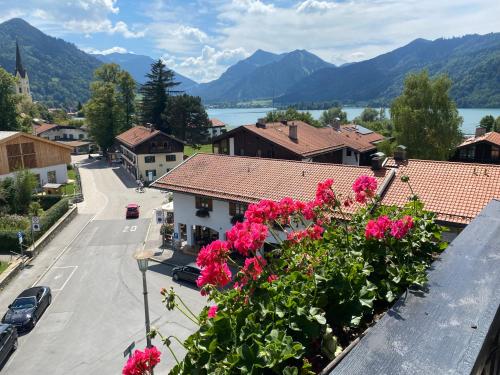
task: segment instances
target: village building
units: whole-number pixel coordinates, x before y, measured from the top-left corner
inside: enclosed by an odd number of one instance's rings
[[[314,199],[317,183],[332,177],[334,191],[345,198],[352,194],[352,184],[361,174],[377,178],[379,189],[376,193],[382,197],[382,204],[403,207],[415,193],[424,204],[426,209],[435,213],[438,222],[450,229],[445,234],[445,240],[451,240],[494,198],[500,198],[500,166],[495,166],[480,164],[410,160],[397,162],[393,159],[385,159],[381,164],[377,162],[371,167],[282,160],[209,154],[196,154],[177,167],[154,182],[152,187],[173,192],[174,237],[186,250],[195,250],[217,238],[224,239],[226,231],[243,215],[249,204],[264,199],[279,200],[285,197],[306,201]],[[409,176],[409,184],[401,181],[401,176]],[[275,242],[270,236],[268,242]]]
[[[500,164],[500,133],[494,131],[488,132],[483,127],[478,127],[476,130],[475,136],[467,139],[458,146],[455,154],[452,160],[467,162],[485,163],[494,164]]]
[[[93,150],[93,143],[89,141],[83,141],[75,140],[73,141],[58,141],[58,142],[69,146],[72,147],[72,154],[75,155],[88,154],[92,152]]]
[[[240,126],[213,139],[213,147],[214,153],[220,154],[272,158],[289,160],[306,161],[366,166],[371,164],[371,155],[377,151],[376,144],[385,139],[382,135],[360,126],[352,124],[346,125],[337,124],[330,127],[318,128],[301,121],[285,121],[269,123],[259,119],[256,124]]]
[[[15,88],[15,93],[21,95],[31,102],[32,98],[31,94],[28,74],[22,63],[20,51],[18,44],[16,40],[16,65],[14,75],[16,77]]]
[[[210,121],[211,125],[208,130],[208,136],[211,140],[212,139],[226,132],[226,124],[220,120],[216,118],[211,118]]]
[[[151,127],[139,126],[135,126],[130,129],[116,136],[116,147],[121,154],[122,161],[125,168],[136,180],[142,180],[149,182],[168,172],[182,162],[184,157],[184,142],[170,135],[164,133]]]
[[[31,171],[35,175],[38,187],[42,187],[47,184],[64,184],[68,181],[67,169],[67,165],[71,163],[71,147],[67,145],[62,144],[21,132],[11,131],[0,131],[0,179],[14,176],[17,171],[26,169]]]
[[[65,125],[49,124],[46,123],[42,124],[33,126],[33,133],[38,136],[49,140],[58,141],[86,140],[90,139],[89,138],[89,132],[87,128],[82,126],[81,127]]]

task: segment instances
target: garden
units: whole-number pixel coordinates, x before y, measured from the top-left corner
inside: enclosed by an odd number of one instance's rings
[[[18,171],[13,178],[6,178],[0,182],[0,253],[7,254],[11,254],[12,251],[19,252],[19,245],[17,233],[22,231],[24,239],[24,244],[28,245],[39,238],[62,216],[69,210],[69,202],[67,197],[56,195],[39,195],[34,193],[36,183],[33,174],[28,171]],[[31,216],[40,216],[40,231],[31,233]]]
[[[149,336],[159,336],[176,361],[170,374],[317,374],[380,318],[401,294],[411,289],[424,288],[427,280],[426,271],[446,245],[441,239],[442,228],[436,222],[434,214],[426,211],[416,196],[409,197],[407,205],[401,208],[382,206],[376,193],[377,183],[373,177],[362,176],[354,182],[352,197],[335,194],[333,179],[318,183],[315,199],[307,203],[284,197],[280,202],[265,200],[249,206],[244,221],[236,223],[226,234],[226,240],[217,240],[200,250],[197,261],[202,270],[197,283],[202,295],[207,295],[210,303],[198,316],[192,313],[172,288],[161,292],[166,309],[178,309],[199,326],[198,330],[183,342],[153,329]],[[161,359],[160,351],[154,347],[142,351],[137,350],[122,369],[124,375],[149,374]],[[170,347],[174,339],[184,347],[186,354],[183,359],[176,358]],[[278,244],[268,251],[262,250],[268,236],[273,236]],[[245,258],[242,264],[232,257],[234,251]],[[403,181],[409,184],[408,177],[402,177]],[[233,275],[229,266],[238,271]]]

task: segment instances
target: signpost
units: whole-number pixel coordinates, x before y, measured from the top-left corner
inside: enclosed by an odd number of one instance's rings
[[[164,222],[164,214],[162,209],[156,209],[156,220],[157,224],[163,224]]]
[[[19,231],[17,234],[18,239],[20,248],[21,258],[21,268],[25,267],[24,266],[24,264],[23,257],[24,259],[23,242],[23,232]]]
[[[125,350],[123,353],[124,357],[124,358],[128,356],[130,358],[132,354],[132,351],[135,347],[135,341],[133,341]]]
[[[40,218],[37,216],[33,216],[32,219],[32,229],[35,233],[36,232],[40,231]]]

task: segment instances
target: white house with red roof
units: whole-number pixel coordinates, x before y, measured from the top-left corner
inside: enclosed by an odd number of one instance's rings
[[[220,120],[216,118],[211,118],[210,121],[211,125],[212,126],[208,128],[209,138],[211,139],[220,135],[226,132],[226,124]]]

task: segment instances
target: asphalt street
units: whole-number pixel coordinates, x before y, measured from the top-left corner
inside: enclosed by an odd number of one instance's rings
[[[153,208],[161,206],[164,196],[159,191],[146,189],[146,193],[136,193],[134,181],[121,169],[109,166],[103,161],[84,162],[80,170],[86,200],[79,204],[79,215],[56,236],[31,266],[21,272],[0,294],[0,306],[2,314],[17,295],[24,289],[33,285],[45,285],[51,287],[53,294],[53,301],[34,329],[20,338],[18,349],[3,366],[2,373],[20,375],[51,374],[120,374],[125,360],[122,352],[132,343],[141,350],[145,347],[144,311],[141,275],[132,254],[142,245],[148,230]],[[170,276],[172,267],[151,262],[147,275],[151,321],[163,334],[176,336],[182,340],[196,330],[196,326],[178,311],[168,311],[161,302],[160,288],[173,286],[192,311],[199,312],[207,302],[193,285],[173,283]],[[154,374],[166,374],[175,363],[173,358],[157,339],[152,342],[162,351],[162,360]],[[141,215],[139,219],[125,220],[125,205],[132,202],[140,205]],[[173,348],[177,356],[183,358],[183,348],[174,341]]]

